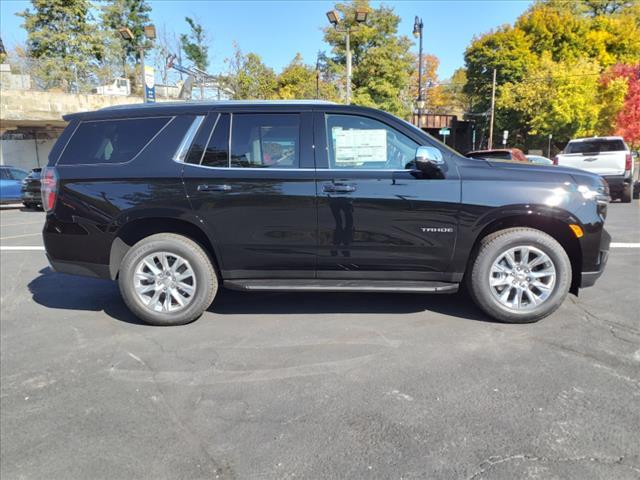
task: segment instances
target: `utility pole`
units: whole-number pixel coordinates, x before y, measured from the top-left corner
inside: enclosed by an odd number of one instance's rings
[[[347,27],[346,34],[346,87],[346,105],[350,104],[351,94],[351,87],[352,65],[352,58],[350,44],[350,33],[351,29]]]
[[[488,148],[490,151],[493,147],[493,134],[494,118],[495,102],[496,80],[496,70],[494,67],[493,71],[492,92],[491,108],[490,125],[489,133]]]
[[[320,99],[320,52],[318,52],[316,64],[316,99]]]
[[[419,37],[419,45],[418,68],[418,97],[417,99],[418,115],[417,127],[421,129],[422,121],[422,109],[424,108],[424,104],[422,88],[423,52],[423,24],[422,19],[417,16],[415,16],[413,31],[414,37]]]

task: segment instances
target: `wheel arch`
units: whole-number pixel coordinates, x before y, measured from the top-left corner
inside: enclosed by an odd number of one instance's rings
[[[500,230],[516,227],[524,227],[539,230],[549,235],[560,243],[567,254],[571,263],[572,273],[570,292],[574,294],[578,293],[581,280],[582,264],[582,248],[579,241],[572,232],[567,221],[556,216],[545,216],[522,213],[507,216],[495,219],[486,225],[482,229],[475,239],[467,264],[465,271],[465,276],[470,270],[471,264],[475,258],[480,246],[480,242],[487,236]]]
[[[190,221],[176,218],[158,217],[144,217],[130,220],[119,228],[111,245],[109,261],[109,272],[113,281],[117,278],[122,260],[131,247],[144,238],[154,234],[163,233],[173,233],[186,236],[200,245],[208,254],[218,276],[221,272],[214,244],[202,228]]]

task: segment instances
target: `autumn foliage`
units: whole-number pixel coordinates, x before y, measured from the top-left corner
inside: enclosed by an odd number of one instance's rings
[[[623,105],[621,109],[615,117],[615,127],[614,134],[624,137],[627,142],[637,148],[640,147],[640,63],[633,65],[616,65],[609,70],[603,77],[603,82],[606,86],[616,79],[621,79],[626,81],[627,87]]]

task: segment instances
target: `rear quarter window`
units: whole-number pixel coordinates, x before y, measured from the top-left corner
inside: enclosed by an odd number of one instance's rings
[[[95,164],[103,164],[124,163],[132,160],[169,121],[172,117],[149,117],[143,118],[85,121],[80,123],[65,148],[59,160],[58,165]]]

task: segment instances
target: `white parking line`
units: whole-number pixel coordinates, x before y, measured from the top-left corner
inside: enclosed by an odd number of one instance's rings
[[[22,223],[6,224],[0,224],[0,227],[4,228],[5,227],[19,226],[26,225],[30,225],[39,224],[44,225],[44,221],[39,221],[41,222],[26,222]]]
[[[610,245],[611,248],[640,248],[640,243],[626,243],[612,242]]]
[[[17,238],[32,236],[36,236],[41,235],[43,234],[40,232],[36,233],[34,233],[18,235],[10,236],[0,237],[0,240],[3,240]]]

